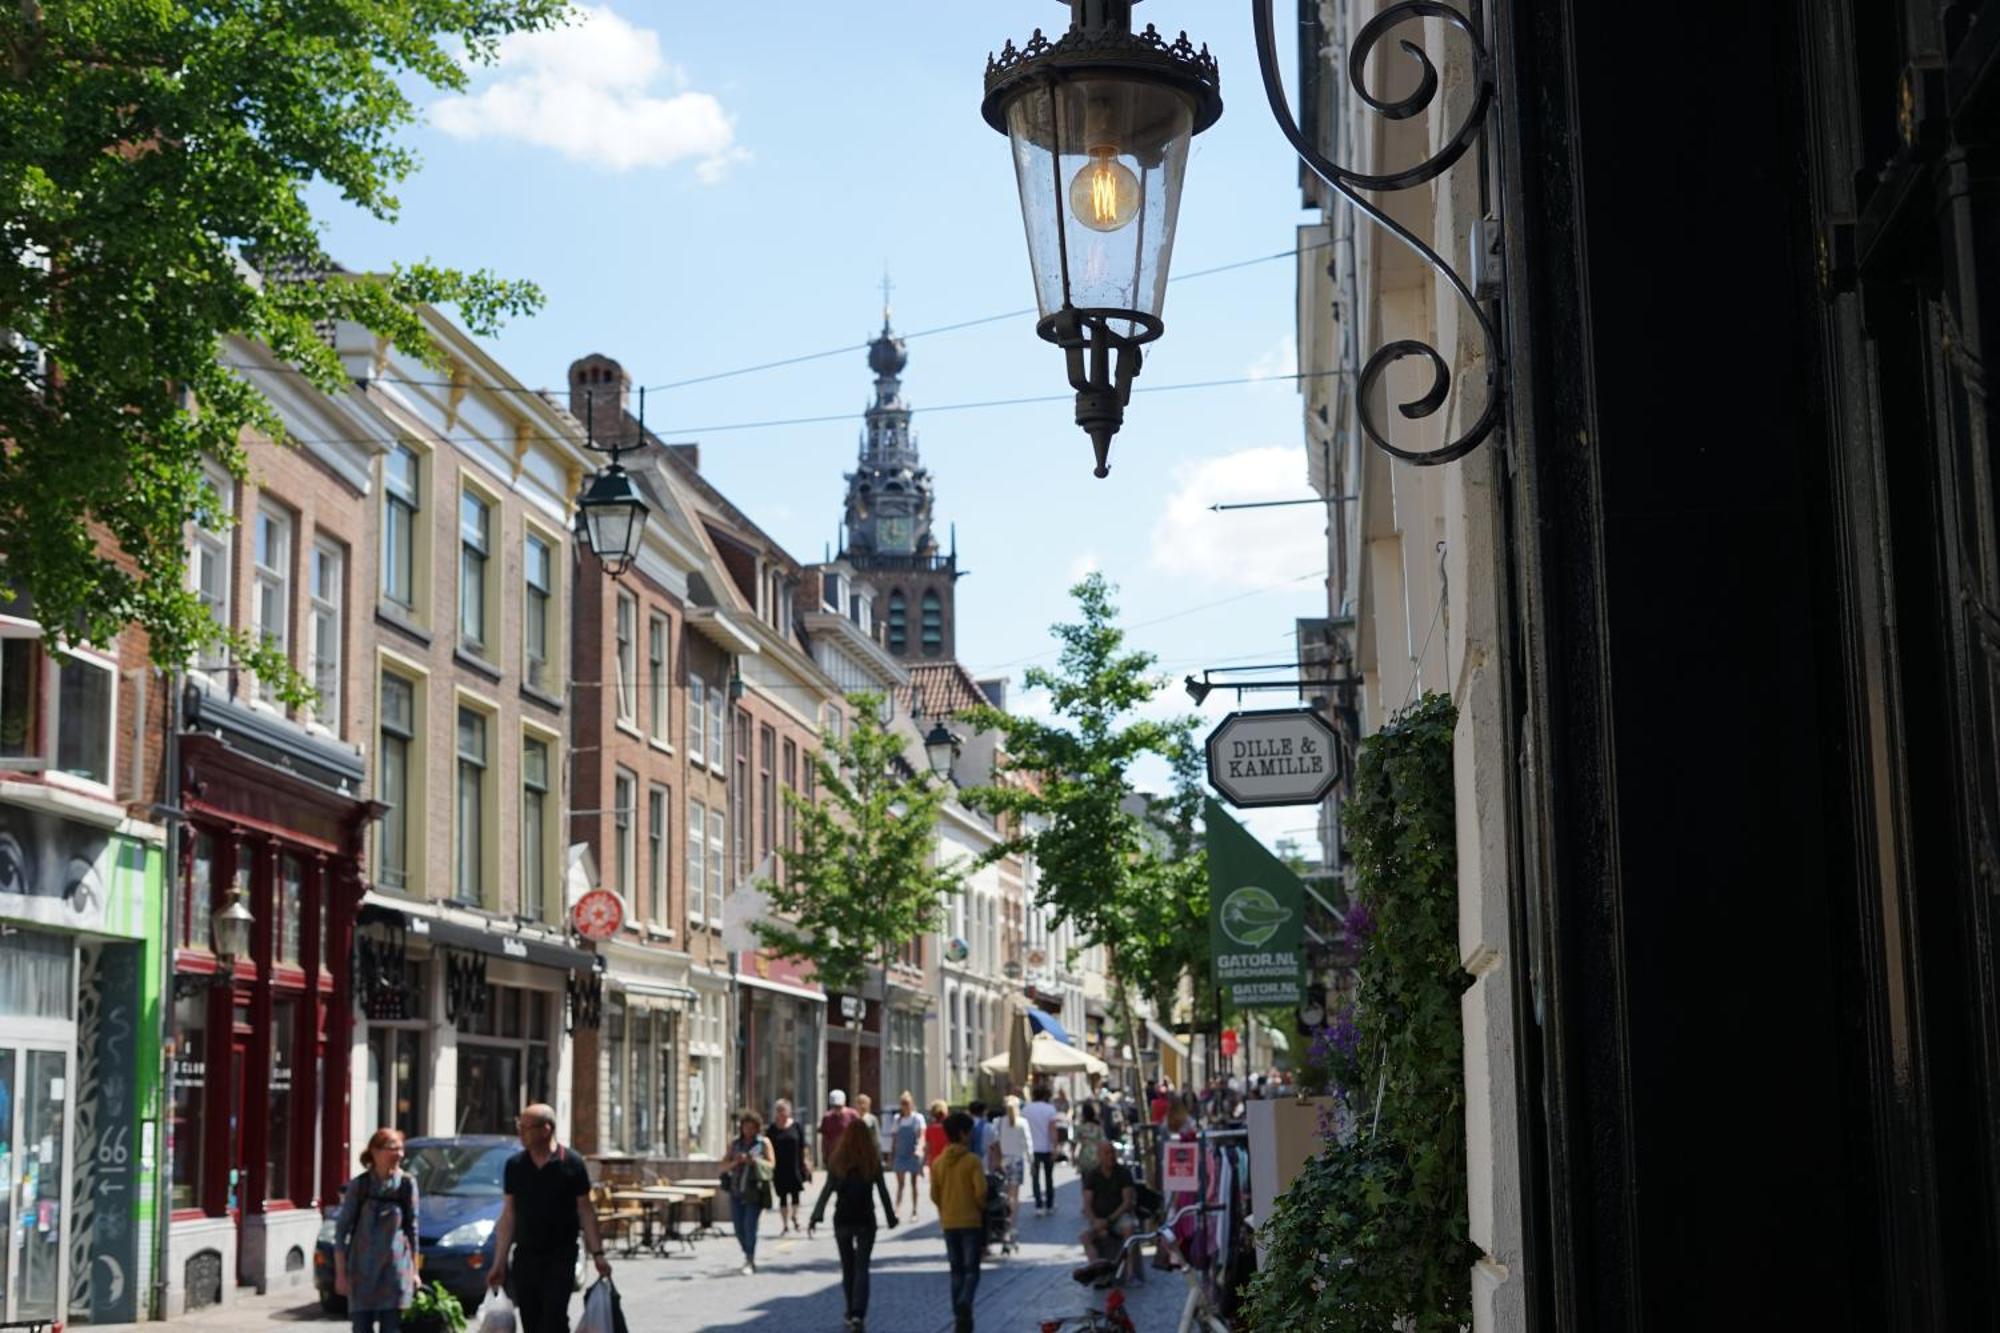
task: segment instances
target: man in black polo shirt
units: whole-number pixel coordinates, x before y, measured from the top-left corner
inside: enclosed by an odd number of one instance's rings
[[[525,1108],[516,1122],[523,1149],[508,1160],[503,1173],[504,1205],[496,1231],[495,1263],[488,1280],[489,1288],[506,1286],[517,1307],[521,1333],[568,1333],[568,1306],[573,1287],[579,1232],[586,1242],[599,1276],[611,1277],[591,1199],[587,1166],[578,1153],[556,1142],[554,1110],[540,1103]]]

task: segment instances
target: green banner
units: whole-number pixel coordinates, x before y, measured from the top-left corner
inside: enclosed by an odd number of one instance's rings
[[[1302,1001],[1304,888],[1298,877],[1211,798],[1206,801],[1205,821],[1211,896],[1211,931],[1215,979],[1235,1007],[1276,1006],[1296,1007]]]

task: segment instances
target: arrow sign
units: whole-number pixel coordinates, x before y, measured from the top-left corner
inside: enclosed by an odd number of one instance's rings
[[[1206,740],[1208,782],[1225,800],[1239,808],[1319,804],[1339,779],[1338,735],[1316,709],[1294,708],[1230,713]]]

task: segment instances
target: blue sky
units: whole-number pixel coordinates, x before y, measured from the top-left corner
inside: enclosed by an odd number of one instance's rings
[[[509,42],[499,66],[477,72],[468,101],[427,95],[428,123],[413,136],[425,165],[401,190],[402,217],[388,227],[318,199],[333,254],[352,268],[425,257],[537,281],[549,303],[493,340],[494,352],[526,384],[560,388],[572,359],[596,351],[620,359],[637,384],[655,385],[863,342],[879,327],[883,267],[893,274],[895,326],[906,333],[1032,306],[1033,297],[1007,145],[978,116],[985,56],[1005,39],[1067,23],[1056,0],[972,4],[917,0],[780,0],[759,5],[613,0],[570,31]],[[1068,585],[1093,566],[1118,583],[1125,624],[1175,678],[1209,664],[1287,660],[1294,616],[1323,614],[1321,520],[1316,506],[1210,515],[1210,502],[1307,495],[1297,395],[1291,382],[1136,395],[1101,482],[1066,401],[961,412],[925,408],[1067,391],[1060,358],[1022,317],[912,341],[904,383],[944,524],[956,523],[961,561],[958,656],[982,676],[1053,660],[1047,626],[1069,614]],[[801,559],[818,559],[834,541],[871,377],[860,352],[648,395],[648,422],[669,438],[699,441],[705,474]],[[1207,43],[1220,60],[1225,116],[1194,143],[1173,266],[1182,274],[1291,249],[1302,221],[1296,163],[1263,105],[1247,14],[1238,5],[1147,0],[1137,16]],[[1295,260],[1282,259],[1174,285],[1141,388],[1291,370]],[[1267,839],[1313,822],[1305,808],[1261,812],[1250,824]],[[1196,711],[1176,685],[1156,706],[1218,718],[1234,704],[1220,693]],[[748,431],[720,426],[843,413],[844,421]]]

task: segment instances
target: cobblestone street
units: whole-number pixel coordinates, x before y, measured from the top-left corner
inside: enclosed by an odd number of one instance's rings
[[[614,1256],[614,1277],[621,1294],[630,1333],[679,1333],[696,1330],[760,1329],[778,1333],[841,1333],[843,1313],[838,1257],[830,1225],[812,1236],[778,1237],[776,1215],[768,1215],[759,1243],[759,1270],[752,1278],[739,1275],[740,1253],[731,1237],[703,1239],[692,1252],[678,1247],[673,1258]],[[982,1269],[976,1324],[981,1333],[1031,1333],[1044,1320],[1082,1312],[1105,1294],[1078,1286],[1068,1275],[1082,1259],[1076,1241],[1080,1215],[1077,1179],[1068,1167],[1058,1167],[1058,1213],[1038,1219],[1025,1197],[1018,1254],[989,1261]],[[948,1273],[940,1232],[926,1196],[922,1219],[880,1234],[875,1251],[868,1327],[872,1333],[942,1333],[950,1328]],[[262,1333],[275,1325],[301,1324],[307,1329],[345,1327],[345,1322],[325,1318],[295,1290],[263,1297],[243,1294],[226,1309],[201,1312],[173,1322],[184,1333]],[[1187,1290],[1180,1276],[1147,1270],[1147,1282],[1127,1289],[1128,1308],[1141,1333],[1174,1328]],[[148,1325],[100,1326],[101,1333],[141,1333]],[[579,1297],[571,1303],[572,1324],[581,1308]]]

